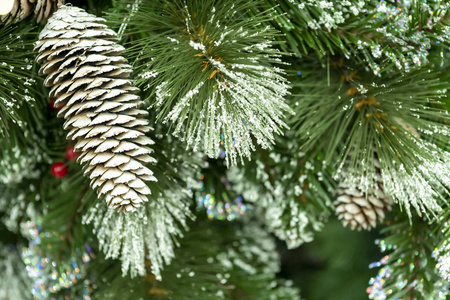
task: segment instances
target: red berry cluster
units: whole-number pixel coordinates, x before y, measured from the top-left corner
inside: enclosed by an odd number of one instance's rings
[[[66,176],[68,171],[68,167],[65,162],[57,162],[53,163],[51,168],[53,176],[57,178],[62,178]],[[75,151],[73,145],[71,145],[66,148],[65,158],[66,160],[75,161],[79,153]]]

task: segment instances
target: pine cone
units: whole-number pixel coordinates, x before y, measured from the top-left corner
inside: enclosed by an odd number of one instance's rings
[[[6,24],[14,20],[16,22],[22,21],[24,19],[30,15],[33,11],[33,5],[27,0],[14,0],[14,3],[11,11],[7,14],[0,17],[0,23],[5,24]]]
[[[0,17],[0,24],[6,24],[12,21],[17,22],[21,21],[27,17],[34,12],[38,23],[45,23],[48,19],[58,8],[58,6],[63,5],[65,1],[63,0],[14,0],[14,4],[12,9],[10,13]]]
[[[138,109],[142,104],[138,95],[139,89],[132,86],[130,78],[131,67],[121,55],[125,49],[115,42],[116,33],[104,25],[105,20],[87,13],[83,10],[72,6],[62,6],[50,19],[41,33],[35,47],[35,51],[40,51],[36,61],[43,64],[39,73],[47,75],[44,84],[51,88],[50,97],[56,98],[54,106],[61,108],[57,116],[65,118],[64,129],[71,129],[66,138],[78,141],[74,148],[81,153],[77,161],[83,164],[83,168],[91,180],[91,186],[98,191],[99,197],[106,195],[107,204],[121,211],[132,211],[144,201],[148,201],[147,196],[151,192],[144,181],[157,181],[151,171],[143,164],[156,161],[149,155],[152,151],[148,146],[154,142],[144,134],[149,131],[148,122],[143,117],[147,115],[147,111]]]
[[[336,208],[336,214],[343,224],[345,226],[349,225],[352,230],[356,229],[359,230],[363,229],[368,230],[376,227],[377,222],[382,222],[385,216],[384,211],[391,209],[392,203],[391,199],[384,194],[382,181],[378,159],[375,159],[376,177],[378,188],[377,190],[367,194],[363,192],[356,187],[351,187],[345,183],[341,182],[337,191],[337,198],[334,204]]]
[[[66,0],[36,0],[28,0],[33,3],[36,2],[36,6],[34,10],[34,13],[36,17],[38,23],[45,23],[58,8],[60,6],[64,4]]]

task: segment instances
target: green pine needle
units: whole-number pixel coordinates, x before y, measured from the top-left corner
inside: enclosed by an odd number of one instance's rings
[[[20,126],[25,126],[22,124],[28,120],[23,118],[21,110],[24,105],[33,105],[34,101],[34,92],[36,81],[31,75],[33,66],[32,50],[32,43],[23,38],[28,36],[32,28],[31,26],[24,28],[14,25],[8,25],[6,26],[0,26],[0,117],[0,135],[9,135],[8,131],[12,122]]]

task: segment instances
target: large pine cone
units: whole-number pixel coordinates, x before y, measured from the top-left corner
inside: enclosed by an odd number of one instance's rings
[[[124,48],[115,42],[116,33],[104,25],[105,20],[87,13],[83,10],[72,6],[63,6],[51,17],[41,34],[34,50],[39,51],[37,62],[43,64],[39,73],[47,75],[44,84],[51,88],[50,97],[56,98],[55,107],[62,107],[57,116],[66,118],[64,129],[70,129],[67,139],[78,140],[74,149],[81,152],[78,161],[83,164],[83,168],[91,180],[91,187],[98,189],[99,196],[105,195],[108,205],[122,211],[132,211],[144,201],[148,201],[147,196],[151,192],[144,181],[157,181],[151,171],[143,164],[156,161],[149,155],[152,151],[148,146],[154,142],[144,135],[150,128],[146,119],[147,111],[138,109],[142,104],[138,95],[139,89],[133,86],[129,78],[131,67],[122,55]]]

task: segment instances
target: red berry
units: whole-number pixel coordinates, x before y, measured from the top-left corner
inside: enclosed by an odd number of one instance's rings
[[[65,157],[69,160],[74,161],[75,161],[79,154],[79,153],[74,150],[74,146],[73,145],[69,145],[66,149]]]
[[[52,174],[57,178],[61,178],[65,177],[68,171],[68,167],[62,162],[57,162],[52,164]]]

